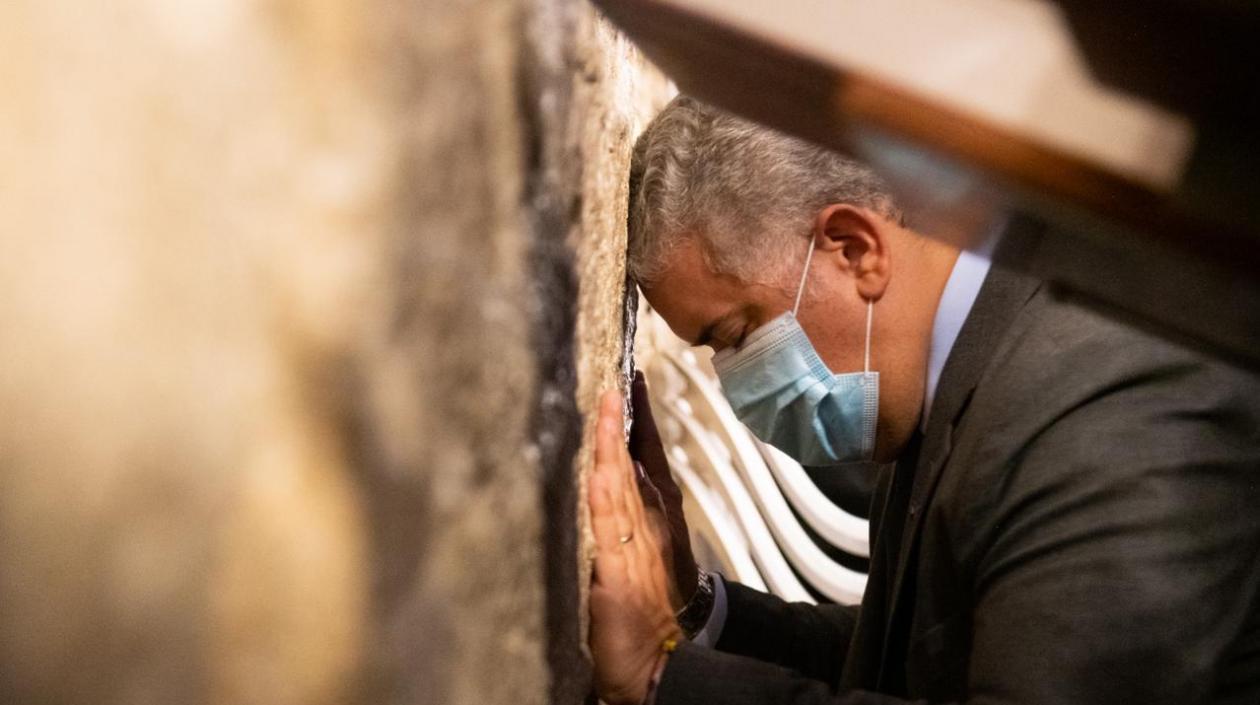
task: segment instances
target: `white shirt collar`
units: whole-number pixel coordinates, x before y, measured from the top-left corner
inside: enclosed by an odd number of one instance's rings
[[[926,430],[929,415],[944,367],[961,329],[973,306],[991,265],[991,254],[998,238],[999,229],[975,250],[965,250],[960,253],[941,296],[933,325],[928,362],[923,411],[919,429]]]

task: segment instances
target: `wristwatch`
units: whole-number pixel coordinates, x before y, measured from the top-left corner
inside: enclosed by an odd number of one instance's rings
[[[708,621],[714,605],[714,574],[699,569],[697,588],[686,605],[676,613],[676,618],[687,639],[691,639],[704,628]]]

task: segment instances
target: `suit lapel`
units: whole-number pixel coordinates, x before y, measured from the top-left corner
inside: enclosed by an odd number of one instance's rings
[[[904,520],[893,578],[884,643],[885,667],[894,623],[903,600],[902,593],[925,511],[951,451],[953,431],[976,386],[1010,324],[1041,285],[1040,281],[1016,273],[995,264],[991,269],[963,326],[944,366],[914,469],[904,519],[885,515],[884,524]],[[995,262],[1019,253],[1011,251],[1036,245],[1035,225],[1027,222],[1012,220],[995,255]]]

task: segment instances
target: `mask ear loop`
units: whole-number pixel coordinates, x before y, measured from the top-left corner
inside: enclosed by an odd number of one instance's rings
[[[873,300],[868,298],[864,347],[864,373],[870,374],[870,351],[873,308]],[[814,250],[813,240],[810,239],[805,265],[801,275],[797,293],[792,311],[794,318],[798,312]]]
[[[804,292],[804,288],[814,250],[814,245],[812,237],[809,240],[809,247],[804,268],[802,272],[795,301],[792,311],[794,318],[797,314],[802,297]]]
[[[864,368],[864,373],[870,374],[870,352],[873,306],[873,300],[868,299],[868,307],[866,320],[865,343]]]

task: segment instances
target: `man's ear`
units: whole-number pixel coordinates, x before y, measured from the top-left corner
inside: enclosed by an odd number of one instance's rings
[[[865,300],[878,300],[884,294],[890,277],[889,251],[886,235],[887,222],[873,211],[846,204],[832,204],[819,211],[816,217],[813,234],[816,248],[823,252],[837,253],[835,259],[853,279],[859,295]]]

